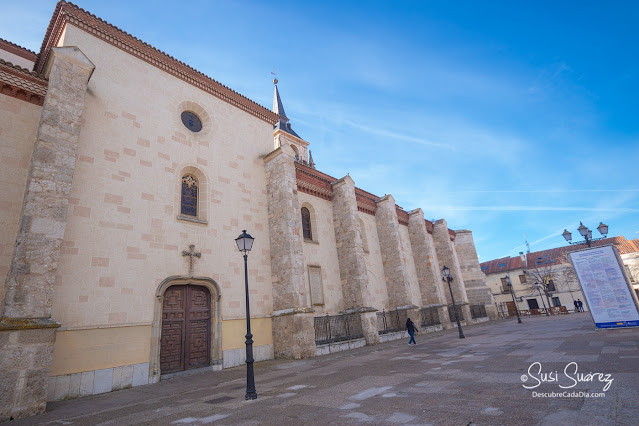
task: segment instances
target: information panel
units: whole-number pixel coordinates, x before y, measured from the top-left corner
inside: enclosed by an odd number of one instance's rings
[[[569,253],[575,270],[597,328],[610,328],[639,326],[639,312],[630,291],[629,286],[622,271],[621,265],[611,245]]]

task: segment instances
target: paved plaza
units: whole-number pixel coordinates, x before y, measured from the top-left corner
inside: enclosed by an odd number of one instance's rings
[[[418,346],[407,346],[408,338],[301,361],[275,360],[256,364],[256,386],[259,397],[254,401],[244,401],[246,368],[240,367],[221,371],[179,376],[159,383],[80,399],[50,403],[46,414],[11,424],[92,424],[117,425],[140,424],[220,424],[381,424],[523,425],[604,424],[630,425],[639,423],[639,330],[596,330],[588,312],[554,317],[523,318],[523,325],[511,319],[465,327],[466,340],[459,340],[456,330],[417,335]],[[607,387],[602,396],[586,396],[600,393]],[[565,391],[567,396],[551,396]],[[538,383],[544,379],[559,381]]]

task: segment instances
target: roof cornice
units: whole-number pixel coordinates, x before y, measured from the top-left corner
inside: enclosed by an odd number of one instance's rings
[[[258,118],[273,125],[279,121],[279,116],[273,112],[180,61],[73,4],[62,0],[57,4],[43,42],[34,68],[37,72],[41,73],[50,55],[52,47],[56,46],[66,25],[71,24],[83,30],[97,38],[110,44],[220,99],[249,113]]]
[[[21,67],[0,59],[0,93],[31,103],[42,106],[48,89],[48,82],[42,76]]]
[[[35,62],[37,58],[37,54],[30,50],[16,44],[0,38],[0,49],[16,55],[31,61]]]

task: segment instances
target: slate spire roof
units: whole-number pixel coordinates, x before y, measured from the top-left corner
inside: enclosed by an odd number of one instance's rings
[[[274,78],[273,82],[275,86],[274,91],[273,108],[273,112],[279,115],[280,119],[274,126],[274,130],[282,130],[297,137],[301,139],[301,138],[296,132],[292,130],[288,117],[286,116],[277,85],[278,80]]]

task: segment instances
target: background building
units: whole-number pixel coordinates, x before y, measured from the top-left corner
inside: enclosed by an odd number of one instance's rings
[[[507,257],[481,263],[481,269],[486,275],[488,284],[495,299],[500,313],[506,313],[510,310],[511,316],[515,314],[510,290],[506,283],[506,275],[510,278],[517,300],[517,305],[520,310],[541,309],[548,306],[555,307],[564,306],[570,312],[574,311],[574,300],[581,300],[584,305],[584,310],[588,309],[578,281],[567,254],[572,251],[587,248],[586,243],[583,243],[523,254],[516,257]],[[629,240],[622,236],[591,242],[593,247],[612,244],[619,250],[625,269],[635,290],[639,296],[639,284],[636,279],[639,271],[639,239]]]

